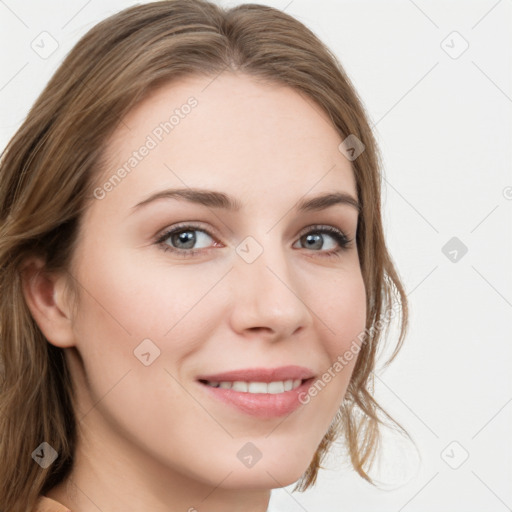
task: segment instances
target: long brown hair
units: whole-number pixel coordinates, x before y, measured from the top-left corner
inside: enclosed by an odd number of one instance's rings
[[[66,477],[72,468],[77,433],[72,382],[62,350],[47,341],[30,313],[23,295],[21,265],[29,255],[43,256],[48,271],[69,270],[82,214],[91,200],[94,180],[105,166],[102,160],[106,142],[124,116],[153,89],[186,74],[200,74],[213,77],[226,70],[246,73],[272,83],[289,85],[324,110],[343,139],[351,134],[364,144],[364,151],[351,162],[362,207],[357,230],[357,244],[366,293],[367,315],[365,335],[343,405],[294,490],[305,490],[316,481],[318,469],[332,442],[343,435],[353,467],[364,479],[373,482],[367,473],[377,452],[382,413],[401,429],[373,398],[373,374],[378,344],[389,323],[385,316],[398,304],[400,312],[400,335],[388,363],[395,357],[403,342],[407,327],[407,300],[385,244],[380,207],[381,181],[381,160],[363,106],[343,68],[327,47],[307,28],[291,16],[268,6],[245,4],[226,10],[205,0],[169,0],[140,5],[123,10],[94,26],[76,45],[61,64],[6,147],[0,159],[0,449],[0,508],[6,512],[27,512],[38,498]],[[44,440],[58,452],[58,458],[45,470],[33,461],[32,453]],[[69,288],[76,298],[79,293],[72,279]]]

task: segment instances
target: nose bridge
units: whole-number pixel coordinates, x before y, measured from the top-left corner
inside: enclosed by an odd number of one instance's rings
[[[311,321],[310,313],[300,294],[297,278],[293,275],[289,255],[276,235],[272,236],[262,236],[258,239],[248,236],[236,249],[237,254],[234,265],[235,299],[232,321],[237,330],[261,328],[272,331],[274,336],[283,337],[289,336],[299,328],[304,326]]]

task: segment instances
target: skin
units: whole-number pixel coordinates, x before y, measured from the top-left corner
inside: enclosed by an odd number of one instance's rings
[[[298,213],[293,209],[298,200],[337,190],[357,197],[352,165],[337,148],[342,140],[328,118],[311,100],[288,87],[265,84],[250,76],[225,72],[212,82],[212,77],[185,77],[153,93],[128,114],[108,144],[109,168],[100,182],[104,183],[170,112],[194,96],[199,103],[103,200],[94,199],[82,218],[79,241],[70,271],[80,286],[80,306],[75,317],[65,296],[66,274],[34,275],[44,262],[34,258],[28,264],[25,297],[35,319],[49,342],[64,349],[77,391],[78,447],[71,477],[45,494],[77,512],[153,511],[266,512],[271,489],[292,484],[304,473],[343,400],[356,360],[355,356],[318,395],[284,418],[255,418],[209,397],[195,376],[249,367],[275,367],[292,364],[309,367],[319,378],[365,327],[365,291],[355,241],[358,211],[348,204],[337,204],[324,210]],[[244,207],[236,213],[175,199],[161,199],[131,213],[132,207],[153,193],[167,188],[204,187],[233,195]],[[154,239],[173,225],[191,221],[209,232],[196,231],[198,254],[185,258],[161,248]],[[334,237],[321,231],[318,244],[307,245],[304,235],[319,233],[307,227],[317,224],[338,228],[353,242],[332,258],[324,254],[338,245]],[[238,245],[250,235],[264,250],[250,265],[235,251]],[[160,356],[146,367],[133,352],[148,337],[160,349]],[[249,440],[259,448],[262,459],[248,469],[236,455]],[[164,243],[186,253],[176,236]]]

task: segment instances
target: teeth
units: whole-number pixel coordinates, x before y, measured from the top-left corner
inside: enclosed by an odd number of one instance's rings
[[[294,379],[296,380],[274,381],[269,383],[257,382],[233,381],[235,382],[225,381],[220,382],[214,381],[207,381],[207,385],[214,387],[219,387],[225,389],[231,389],[235,391],[253,393],[257,394],[262,393],[277,394],[294,389],[301,385],[302,379]]]

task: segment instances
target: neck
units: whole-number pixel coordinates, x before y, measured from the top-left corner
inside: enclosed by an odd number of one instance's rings
[[[138,512],[145,509],[155,512],[267,512],[270,496],[270,489],[229,488],[230,472],[226,474],[215,474],[211,481],[202,481],[192,475],[180,473],[179,468],[171,468],[155,458],[150,457],[145,451],[135,446],[133,442],[118,435],[109,435],[108,429],[99,431],[97,422],[93,429],[79,430],[80,434],[76,450],[73,468],[66,479],[47,492],[46,496],[59,502],[74,512]],[[93,439],[87,438],[86,432],[95,432]]]

